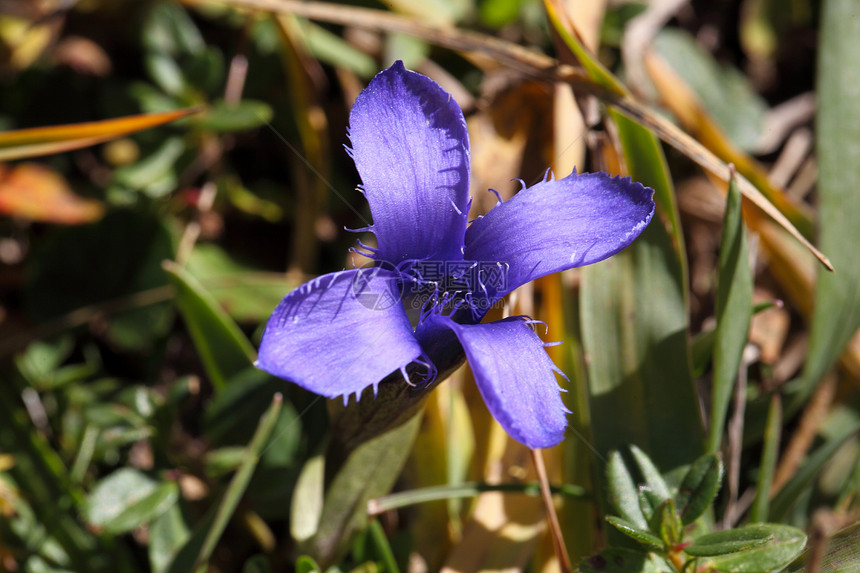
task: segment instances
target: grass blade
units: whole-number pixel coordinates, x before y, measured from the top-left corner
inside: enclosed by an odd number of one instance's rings
[[[65,125],[31,128],[0,133],[0,161],[5,161],[58,153],[94,145],[138,131],[151,128],[183,118],[198,112],[199,108],[187,108],[168,112],[138,115],[100,121]]]
[[[764,439],[764,445],[756,486],[756,494],[750,512],[749,523],[766,522],[770,507],[770,500],[771,484],[773,480],[779,446],[782,423],[782,410],[780,396],[776,394],[772,397],[768,414]]]
[[[860,256],[856,247],[860,239],[860,194],[856,193],[860,185],[860,109],[856,106],[860,81],[860,61],[855,56],[860,50],[860,20],[857,16],[860,4],[857,0],[829,0],[824,3],[821,25],[817,91],[819,99],[816,136],[817,156],[819,160],[820,245],[831,254],[838,273],[819,273],[816,292],[808,355],[803,374],[804,387],[803,398],[807,397],[835,361],[850,338],[860,325]]]
[[[177,264],[172,262],[165,262],[164,267],[177,291],[176,300],[212,385],[217,389],[221,389],[231,377],[252,366],[255,351],[243,333],[230,317],[190,274]]]
[[[282,394],[276,394],[270,407],[261,419],[256,431],[247,449],[245,458],[231,481],[217,510],[198,554],[195,569],[200,573],[205,573],[206,565],[216,545],[238,505],[249,483],[264,448],[268,442],[279,416],[282,403]]]
[[[717,322],[714,345],[714,372],[712,386],[711,418],[707,446],[708,452],[717,452],[720,448],[729,402],[746,343],[752,313],[753,293],[753,278],[749,258],[746,231],[741,214],[741,197],[737,186],[733,179],[729,186],[719,257],[716,309]]]

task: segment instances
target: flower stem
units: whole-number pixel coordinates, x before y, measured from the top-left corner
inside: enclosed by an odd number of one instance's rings
[[[565,544],[552,498],[548,479],[542,455],[540,449],[532,449],[531,454],[537,473],[541,489],[542,498],[547,512],[547,517],[554,543],[555,552],[559,562],[560,569],[562,573],[569,573],[571,569],[570,559]]]

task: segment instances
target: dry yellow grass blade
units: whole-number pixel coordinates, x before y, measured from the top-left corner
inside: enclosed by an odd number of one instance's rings
[[[49,126],[9,131],[0,133],[0,162],[57,153],[94,145],[138,131],[154,127],[177,120],[198,112],[200,108],[187,108],[168,112],[135,115],[100,121],[54,126]]]
[[[726,136],[709,115],[702,104],[692,90],[677,73],[653,50],[648,50],[644,59],[646,69],[664,104],[678,119],[687,131],[696,137],[704,145],[726,163],[733,163],[738,171],[752,182],[765,194],[767,199],[780,209],[805,236],[813,236],[813,215],[810,208],[770,182],[763,166],[737,148]]]
[[[305,2],[297,0],[184,0],[187,5],[227,4],[234,7],[259,10],[275,13],[288,13],[336,24],[392,33],[400,33],[419,37],[431,43],[459,51],[480,52],[491,56],[495,62],[518,70],[528,75],[550,81],[563,81],[571,84],[574,88],[593,95],[635,121],[652,130],[655,135],[682,153],[709,172],[728,182],[731,173],[728,165],[692,137],[633,97],[605,87],[591,80],[581,69],[558,63],[555,59],[530,49],[483,34],[452,28],[434,26],[382,11],[317,2]],[[737,182],[743,195],[783,227],[812,253],[831,272],[833,267],[828,258],[807,240],[787,218],[746,178],[738,176]]]

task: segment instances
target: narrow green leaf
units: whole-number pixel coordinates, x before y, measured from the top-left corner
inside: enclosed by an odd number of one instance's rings
[[[212,298],[194,278],[178,265],[172,262],[165,262],[164,267],[177,291],[176,300],[211,383],[217,391],[224,387],[230,378],[252,366],[255,351],[243,333],[227,314]]]
[[[308,540],[317,532],[323,510],[324,500],[325,458],[321,453],[312,457],[304,464],[295,486],[291,503],[290,514],[290,533],[293,539],[300,543]]]
[[[139,502],[145,499],[157,489],[157,482],[145,474],[133,468],[124,467],[112,473],[97,483],[90,493],[84,506],[84,514],[88,523],[97,527],[107,527],[124,512]]]
[[[860,426],[854,426],[840,435],[827,441],[806,459],[790,480],[771,501],[768,518],[773,521],[780,521],[785,517],[805,489],[809,486],[824,466],[832,457],[841,446],[860,431]]]
[[[750,511],[749,520],[752,523],[765,521],[769,512],[771,487],[777,459],[782,425],[782,408],[779,394],[774,394],[771,400],[764,437],[764,443],[758,475],[756,482],[756,494]]]
[[[631,522],[625,519],[614,516],[607,516],[606,520],[621,533],[641,543],[650,550],[657,551],[664,551],[664,545],[661,539],[644,529],[639,528]]]
[[[819,274],[816,290],[808,353],[802,376],[804,390],[801,399],[806,398],[833,364],[860,323],[860,252],[856,247],[860,240],[860,192],[860,168],[860,108],[856,104],[858,98],[857,87],[860,83],[860,60],[854,56],[860,52],[860,20],[857,16],[860,4],[857,0],[828,0],[824,2],[821,20],[817,88],[816,148],[819,160],[818,198],[820,229],[819,242],[821,249],[828,253],[836,272]]]
[[[683,478],[677,494],[675,500],[683,524],[690,524],[703,514],[713,501],[720,487],[723,470],[722,462],[717,454],[706,454],[698,459],[692,464]]]
[[[668,499],[662,505],[657,512],[660,517],[659,530],[660,536],[666,547],[674,547],[681,541],[683,534],[683,526],[678,517],[675,508],[674,500]]]
[[[693,91],[715,122],[735,145],[748,152],[755,150],[762,131],[767,105],[762,97],[752,88],[747,77],[736,68],[728,64],[720,64],[690,33],[674,27],[667,27],[661,30],[652,47],[675,71]]]
[[[174,170],[175,163],[186,149],[186,145],[180,137],[172,137],[167,139],[150,155],[135,163],[116,170],[114,176],[117,183],[134,190],[141,190],[156,183]]]
[[[148,550],[150,565],[153,573],[163,573],[173,560],[178,552],[187,542],[191,534],[188,526],[183,516],[179,505],[174,505],[150,523]]]
[[[632,477],[625,464],[621,455],[618,451],[612,451],[609,456],[606,469],[608,499],[612,507],[619,516],[640,529],[647,529],[648,525],[640,507],[637,489]]]
[[[105,532],[115,535],[131,531],[150,522],[165,512],[176,503],[179,497],[179,488],[176,482],[163,482],[147,495],[126,508],[104,525]]]
[[[708,452],[719,451],[730,399],[746,343],[752,312],[753,278],[749,260],[746,231],[741,214],[741,195],[733,178],[729,185],[719,256],[716,309],[717,323],[714,344],[714,372],[712,384],[711,417],[708,438]]]
[[[372,499],[368,504],[368,511],[372,514],[379,514],[396,509],[422,503],[460,498],[474,497],[486,492],[499,492],[511,494],[522,494],[532,496],[541,496],[541,491],[539,482],[515,483],[502,483],[494,484],[469,482],[459,484],[434,486],[393,493],[380,498]],[[571,484],[564,484],[550,487],[551,494],[571,499],[590,499],[590,495],[584,488]]]
[[[753,525],[740,528],[720,531],[703,535],[695,539],[692,544],[685,549],[686,554],[693,556],[714,556],[748,550],[777,539],[768,525]]]
[[[146,55],[144,59],[144,64],[151,79],[167,94],[173,96],[180,96],[186,88],[186,81],[182,69],[173,57],[163,52],[153,52]]]
[[[230,104],[220,101],[215,103],[200,116],[199,121],[195,122],[198,127],[219,132],[230,132],[251,130],[264,125],[272,119],[273,113],[271,106],[264,102],[252,100],[243,100],[234,104]]]
[[[762,535],[765,531],[774,538],[764,543],[749,547],[735,552],[708,558],[705,563],[717,571],[724,573],[768,573],[779,570],[797,557],[804,547],[806,542],[806,535],[799,529],[785,525],[775,524],[758,524],[735,530],[730,530],[719,533],[743,532],[748,529],[758,528]]]
[[[305,555],[301,555],[296,561],[295,565],[295,569],[296,573],[318,573],[322,571],[318,564],[309,556]]]
[[[205,49],[206,45],[201,34],[193,20],[182,6],[171,2],[160,1],[153,4],[143,24],[143,31],[142,36],[143,44],[147,50],[167,53],[176,56],[183,54],[196,54]]]
[[[638,490],[639,496],[639,505],[645,518],[649,524],[649,528],[654,531],[659,530],[659,509],[666,499],[654,493],[648,486],[639,486]]]
[[[351,43],[344,40],[341,36],[334,34],[322,26],[302,19],[297,19],[299,29],[306,47],[310,53],[320,60],[334,66],[350,70],[363,78],[370,78],[377,72],[376,62],[364,52],[358,49]]]
[[[668,486],[660,473],[651,460],[640,448],[635,445],[631,445],[630,450],[645,481],[651,492],[664,500],[669,499],[670,497]]]
[[[378,555],[386,573],[399,573],[400,571],[395,559],[387,537],[381,525],[378,520],[372,520],[369,529],[371,540],[373,544],[374,548]]]
[[[282,394],[276,394],[270,407],[260,420],[257,430],[248,446],[246,457],[231,481],[219,505],[202,545],[196,561],[199,571],[206,571],[206,565],[216,545],[238,505],[247,488],[264,448],[269,441],[279,416],[282,405]]]

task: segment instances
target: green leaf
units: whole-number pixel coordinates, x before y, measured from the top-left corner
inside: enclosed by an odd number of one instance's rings
[[[703,535],[695,539],[692,544],[685,549],[686,554],[693,556],[714,556],[748,550],[777,539],[768,525],[752,525],[736,529],[725,530]]]
[[[220,132],[234,132],[255,129],[268,123],[273,118],[273,111],[270,105],[261,101],[243,99],[233,104],[222,101],[217,101],[203,113],[195,123],[200,128]]]
[[[113,522],[121,517],[126,511],[145,500],[158,489],[157,481],[137,470],[128,467],[119,469],[98,482],[90,493],[85,503],[83,512],[88,523],[96,527],[109,528]]]
[[[765,521],[769,512],[771,486],[773,479],[777,458],[782,425],[782,414],[781,401],[778,394],[774,394],[771,400],[764,437],[764,444],[756,484],[755,497],[750,511],[749,520],[752,523]]]
[[[175,557],[179,550],[183,547],[190,537],[190,532],[179,505],[174,505],[150,523],[148,549],[150,565],[153,573],[163,573]]]
[[[142,38],[144,47],[150,51],[161,52],[176,56],[183,54],[195,54],[205,49],[205,43],[197,27],[186,11],[179,5],[172,2],[159,1],[153,5],[144,22]]]
[[[538,482],[516,483],[486,483],[466,482],[452,485],[433,486],[392,493],[383,497],[373,499],[368,509],[370,513],[377,514],[421,503],[467,497],[474,497],[486,492],[498,492],[536,496],[541,496],[541,487]],[[590,499],[590,495],[583,487],[572,484],[564,484],[557,486],[550,486],[550,490],[553,495],[557,495],[571,499]]]
[[[749,535],[750,543],[754,543],[755,536],[769,535],[773,537],[763,543],[749,546],[735,552],[708,558],[705,564],[723,573],[768,573],[779,570],[793,560],[802,550],[806,542],[806,535],[800,530],[786,525],[772,524],[758,524],[744,527],[738,530],[730,530],[718,533],[728,534],[734,532],[739,532],[743,536]],[[745,532],[750,529],[750,533]]]
[[[663,541],[666,547],[674,547],[681,541],[683,534],[683,526],[678,517],[675,508],[674,500],[668,499],[662,505],[657,513],[660,517],[659,529],[660,537]]]
[[[176,163],[186,149],[186,145],[180,137],[172,137],[167,139],[150,155],[136,163],[117,169],[114,173],[115,181],[120,184],[133,190],[144,190],[158,183],[165,177],[174,173]]]
[[[378,71],[375,61],[365,53],[357,49],[353,44],[346,41],[340,36],[333,33],[321,26],[303,19],[297,19],[298,24],[297,28],[300,32],[308,51],[321,61],[337,67],[341,67],[351,71],[363,78],[370,78]]]
[[[654,43],[654,48],[695,93],[708,112],[733,143],[747,152],[755,149],[762,131],[767,104],[751,87],[746,77],[737,69],[729,65],[721,65],[688,33],[677,28],[668,27],[661,30]]]
[[[656,494],[647,486],[639,486],[638,490],[639,498],[639,505],[644,517],[648,521],[650,529],[656,531],[660,525],[654,521],[655,516],[659,519],[659,510],[665,500],[663,497]]]
[[[182,69],[173,57],[165,53],[159,52],[155,52],[146,55],[144,59],[145,66],[149,75],[156,84],[167,94],[171,96],[179,96],[186,90],[186,81]]]
[[[373,520],[370,524],[369,531],[372,544],[381,562],[386,573],[399,573],[400,570],[396,562],[388,539],[379,521]]]
[[[255,352],[247,338],[227,314],[189,273],[173,262],[165,262],[164,266],[176,290],[176,303],[185,321],[210,381],[217,390],[223,389],[229,379],[252,366]]]
[[[662,476],[649,457],[639,448],[635,445],[631,445],[630,450],[645,481],[651,492],[664,500],[669,499],[670,497],[668,486]]]
[[[296,573],[319,573],[322,571],[318,564],[311,557],[306,555],[302,555],[296,560],[295,567]]]
[[[232,258],[221,248],[212,244],[201,244],[196,246],[189,258],[186,268],[229,313],[236,321],[259,322],[266,320],[285,294],[297,286],[295,282],[287,279],[283,273],[265,273]]]
[[[803,399],[808,396],[837,358],[860,324],[860,251],[855,247],[860,241],[860,193],[860,171],[856,167],[860,162],[860,108],[856,105],[857,87],[860,83],[860,59],[853,56],[860,52],[860,20],[857,16],[858,0],[826,0],[821,19],[817,90],[816,148],[819,160],[818,197],[820,227],[819,246],[828,254],[837,272],[819,274],[817,283],[807,359],[803,371]]]
[[[650,550],[657,551],[663,551],[665,546],[662,540],[648,531],[638,527],[633,523],[625,519],[614,516],[607,516],[606,519],[612,526],[625,535],[641,543]]]
[[[711,504],[720,487],[723,470],[722,462],[717,454],[706,454],[695,461],[689,468],[682,481],[675,499],[675,503],[680,513],[682,523],[686,525],[691,523],[704,513]]]
[[[606,469],[608,497],[609,503],[620,517],[629,522],[639,529],[647,529],[647,522],[640,507],[637,489],[632,477],[625,464],[621,455],[618,451],[612,451],[609,456]]]
[[[150,522],[164,513],[175,504],[179,497],[179,488],[176,482],[162,482],[150,493],[125,509],[104,525],[105,533],[116,535],[130,531]]]
[[[205,50],[193,55],[183,67],[183,72],[188,84],[206,93],[213,93],[221,87],[224,81],[225,69],[224,58],[220,49],[214,46],[206,46]]]
[[[749,258],[746,231],[741,214],[741,195],[733,178],[729,185],[719,256],[716,309],[717,323],[714,344],[714,372],[712,384],[711,416],[708,440],[708,451],[713,452],[719,451],[730,399],[746,343],[752,313],[753,297],[753,278]]]
[[[317,533],[324,506],[324,499],[325,459],[321,453],[310,458],[305,464],[300,474],[295,487],[291,504],[290,521],[290,532],[293,539],[300,543],[305,542]]]

